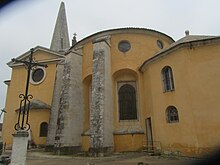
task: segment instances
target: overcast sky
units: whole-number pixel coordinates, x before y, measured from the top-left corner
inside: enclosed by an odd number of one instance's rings
[[[220,0],[137,0],[64,0],[66,11],[70,38],[71,40],[73,33],[77,32],[77,39],[79,40],[87,36],[96,32],[108,29],[123,27],[142,27],[156,30],[164,33],[170,36],[176,41],[185,35],[185,30],[189,30],[191,35],[220,35],[220,24],[219,20],[220,12],[219,8],[220,4]],[[0,92],[0,109],[4,108],[5,104],[6,92],[7,86],[2,82],[5,80],[9,80],[11,75],[11,69],[5,64],[13,58],[23,54],[31,48],[40,45],[49,48],[61,0],[18,0],[18,1],[7,6],[0,11]]]

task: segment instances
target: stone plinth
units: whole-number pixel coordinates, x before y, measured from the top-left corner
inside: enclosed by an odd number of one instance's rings
[[[11,165],[25,165],[26,163],[27,146],[28,144],[28,131],[18,131],[14,134],[12,135],[14,136],[13,141],[12,151],[11,160]]]

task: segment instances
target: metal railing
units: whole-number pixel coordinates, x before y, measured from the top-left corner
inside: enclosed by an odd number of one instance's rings
[[[144,141],[143,144],[143,151],[148,153],[152,155],[160,155],[161,153],[161,142],[159,141]]]

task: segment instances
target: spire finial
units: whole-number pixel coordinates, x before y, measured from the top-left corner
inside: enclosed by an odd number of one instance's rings
[[[185,33],[186,36],[189,36],[189,30],[186,30]]]
[[[77,41],[76,39],[77,33],[74,33],[73,36],[72,43],[72,47]]]

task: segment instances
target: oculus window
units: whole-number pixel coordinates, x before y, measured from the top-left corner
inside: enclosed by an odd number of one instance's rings
[[[45,68],[41,67],[38,67],[34,68],[31,72],[31,77],[30,82],[33,84],[39,84],[43,82],[46,76],[46,73]]]
[[[130,50],[131,46],[131,45],[128,41],[124,40],[122,41],[120,41],[118,45],[119,52],[120,51],[124,53]]]
[[[161,49],[163,49],[164,45],[163,47],[163,42],[159,40],[157,40],[157,46]]]

